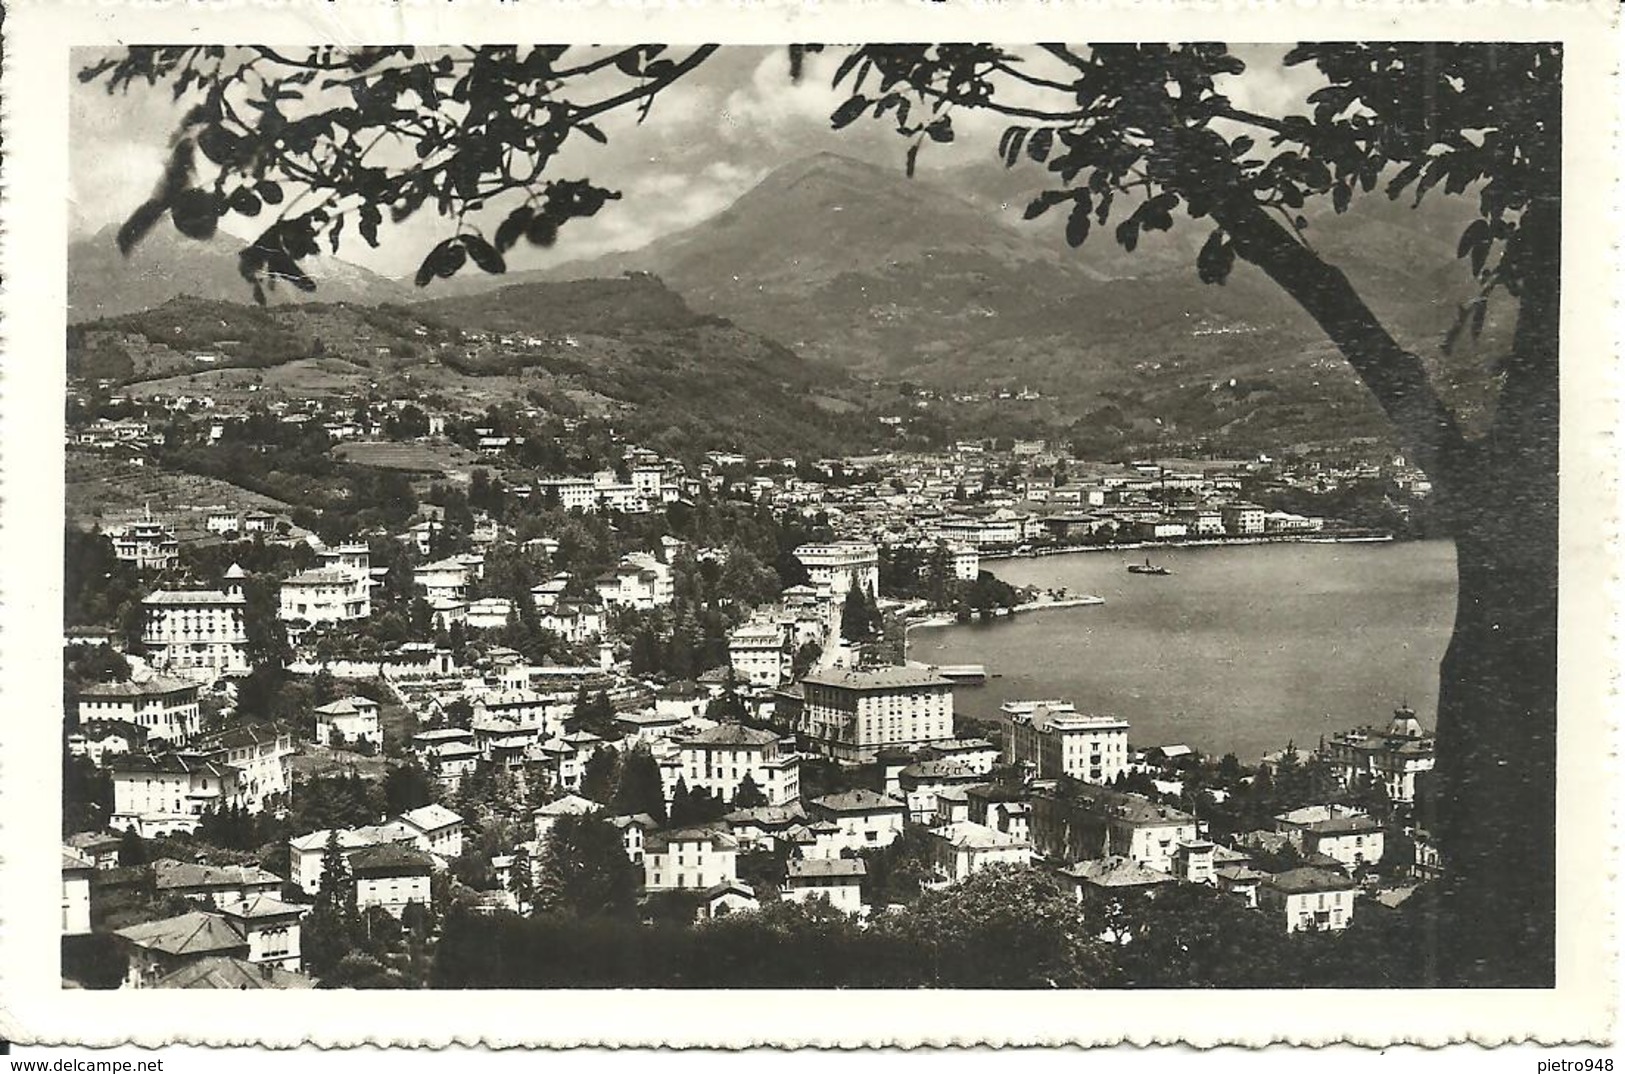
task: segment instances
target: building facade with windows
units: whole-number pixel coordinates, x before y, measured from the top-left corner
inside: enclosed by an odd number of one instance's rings
[[[932,670],[895,666],[869,669],[823,669],[804,678],[797,731],[810,748],[838,760],[865,763],[873,760],[879,750],[889,748],[917,748],[953,740],[953,698],[951,682]]]
[[[734,800],[747,775],[765,796],[769,805],[779,805],[799,799],[799,754],[780,752],[778,736],[774,732],[730,724],[720,724],[683,740],[678,744],[682,778],[691,791],[702,789],[726,803]]]
[[[871,596],[878,596],[879,547],[871,542],[838,541],[829,543],[801,545],[792,553],[807,569],[812,584],[822,587],[826,585],[836,599],[844,598],[845,594],[855,588]]]
[[[643,863],[645,888],[650,891],[671,890],[687,890],[702,891],[714,885],[737,881],[738,842],[730,833],[713,828],[693,827],[649,834],[645,839]]]
[[[240,773],[230,766],[177,753],[154,755],[126,755],[114,759],[108,766],[113,783],[114,807],[108,826],[116,830],[132,829],[143,838],[174,834],[191,834],[196,830],[205,812],[231,805],[244,805],[239,785]]]
[[[354,621],[369,618],[371,609],[370,580],[366,574],[334,567],[305,571],[285,579],[280,585],[278,618],[285,622],[301,622],[309,624]]]
[[[125,681],[88,684],[80,690],[78,714],[81,725],[105,721],[122,721],[143,729],[149,742],[183,745],[198,734],[200,726],[199,688],[196,682],[161,676],[142,682]]]
[[[1049,779],[1064,775],[1091,783],[1111,784],[1129,765],[1129,723],[1114,717],[1079,713],[1070,701],[1008,701],[1000,708],[1008,722],[1007,761],[1032,767],[1034,778]]]
[[[143,599],[144,620],[142,641],[149,663],[156,669],[198,678],[246,675],[251,670],[245,622],[245,600],[242,583],[247,574],[235,564],[226,573],[224,590],[158,590]]]

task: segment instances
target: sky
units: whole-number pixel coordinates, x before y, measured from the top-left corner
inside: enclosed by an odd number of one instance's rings
[[[838,55],[809,56],[801,81],[792,83],[784,47],[728,46],[658,97],[648,122],[637,126],[628,118],[604,124],[607,146],[575,137],[556,161],[560,178],[589,176],[624,195],[591,220],[570,222],[553,249],[517,248],[509,259],[511,270],[537,268],[617,250],[630,250],[715,215],[783,162],[821,151],[833,151],[901,170],[907,143],[883,123],[862,120],[843,131],[832,131],[828,117],[846,95],[830,86]],[[147,196],[164,168],[171,133],[191,98],[175,102],[167,87],[138,86],[111,96],[101,82],[83,86],[76,79],[71,99],[70,228],[74,239],[122,222]],[[343,245],[341,257],[387,276],[409,276],[428,247],[454,232],[451,223],[426,210],[403,226],[386,225],[378,251],[356,240]],[[1234,46],[1250,67],[1225,89],[1242,106],[1274,111],[1302,98],[1314,73],[1280,67],[1281,46]],[[960,113],[955,120],[958,137],[952,145],[931,145],[920,156],[919,175],[951,185],[954,170],[991,161],[1006,121],[994,116]],[[222,228],[249,238],[255,221],[225,219]],[[76,68],[103,53],[84,50],[74,54]],[[495,206],[482,217],[494,223],[507,210]]]

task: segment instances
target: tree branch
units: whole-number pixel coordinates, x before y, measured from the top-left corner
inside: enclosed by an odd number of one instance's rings
[[[1344,273],[1301,244],[1268,215],[1247,190],[1233,185],[1215,199],[1212,217],[1230,235],[1237,254],[1260,268],[1316,321],[1362,379],[1394,425],[1406,450],[1447,494],[1461,484],[1466,444],[1454,417],[1437,394],[1419,357],[1401,348],[1348,281]]]

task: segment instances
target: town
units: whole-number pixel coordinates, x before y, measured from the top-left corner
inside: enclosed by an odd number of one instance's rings
[[[1429,486],[1414,465],[1378,447],[1233,457],[1086,459],[1047,439],[1001,438],[886,450],[903,417],[878,419],[875,449],[838,459],[660,452],[623,438],[612,421],[507,405],[470,413],[424,399],[347,393],[301,400],[86,392],[69,396],[70,501],[75,470],[183,478],[199,499],[101,505],[67,532],[62,912],[65,980],[82,987],[962,986],[1402,983],[1410,969],[1405,904],[1441,867],[1426,825],[1433,738],[1407,707],[1316,743],[1287,743],[1266,757],[1209,756],[1199,743],[1137,742],[1128,721],[1057,698],[1029,698],[977,716],[957,703],[989,673],[982,665],[936,666],[909,658],[909,627],[1100,603],[1094,594],[1009,586],[987,568],[1001,558],[1110,550],[1204,545],[1390,539],[1426,512]]]

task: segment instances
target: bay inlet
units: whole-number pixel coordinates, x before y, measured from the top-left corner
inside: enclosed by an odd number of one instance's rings
[[[1182,742],[1215,756],[1232,751],[1248,764],[1288,743],[1313,748],[1321,735],[1388,718],[1393,707],[1407,701],[1430,728],[1435,714],[1440,662],[1450,635],[1456,600],[1455,551],[1450,541],[1340,544],[1299,543],[1235,547],[1167,548],[1148,553],[1169,575],[1131,574],[1125,568],[1148,555],[1142,550],[1105,551],[995,562],[991,570],[1006,582],[1100,595],[1105,605],[1040,610],[987,623],[915,628],[910,632],[908,658],[935,664],[985,664],[992,676],[985,685],[956,688],[955,707],[972,715],[993,716],[1005,700],[1057,697],[1074,701],[1081,710],[1122,716],[1132,724],[1131,741],[1139,747]]]

